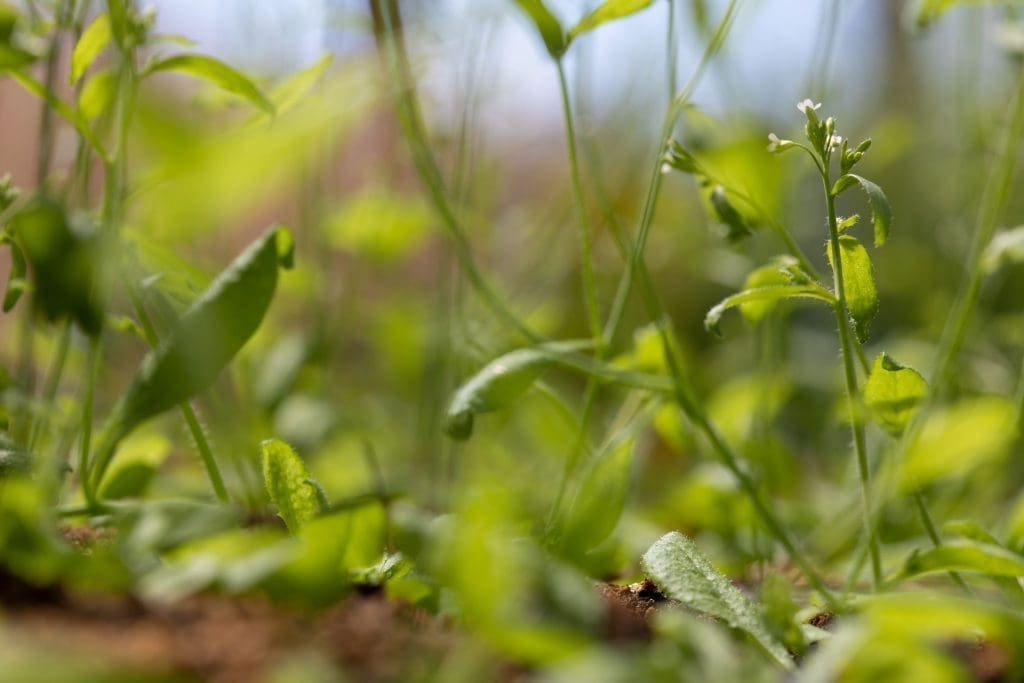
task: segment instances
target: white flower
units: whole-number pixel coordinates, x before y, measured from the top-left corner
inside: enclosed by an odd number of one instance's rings
[[[769,133],[768,137],[769,141],[767,148],[769,152],[781,152],[792,146],[794,144],[791,140],[781,139],[773,133]]]
[[[673,169],[671,165],[667,162],[662,164],[662,165],[660,170],[662,174],[670,174]]]
[[[838,135],[834,134],[830,136],[829,143],[829,149],[834,149],[839,147],[842,142],[842,138]]]
[[[798,110],[802,113],[806,114],[808,108],[815,111],[819,109],[823,105],[820,103],[815,104],[811,99],[805,99],[796,105]]]

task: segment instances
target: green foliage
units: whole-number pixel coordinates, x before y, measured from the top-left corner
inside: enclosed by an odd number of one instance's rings
[[[645,572],[667,595],[687,606],[722,620],[732,627],[746,632],[783,668],[792,668],[792,661],[782,643],[773,635],[761,609],[751,601],[724,576],[717,571],[708,559],[689,538],[676,531],[664,536],[645,553],[641,563]]]
[[[917,550],[913,551],[890,581],[896,582],[931,573],[946,571],[956,571],[975,572],[991,576],[1019,577],[1024,575],[1024,556],[993,544],[975,541],[964,541],[954,544],[946,544],[921,551]]]
[[[581,34],[593,30],[604,23],[628,16],[647,8],[652,4],[654,0],[605,0],[577,23],[574,27],[569,30],[568,37],[570,41]]]
[[[762,304],[773,305],[784,299],[811,299],[833,304],[835,300],[827,290],[816,285],[767,285],[745,290],[730,296],[720,302],[710,309],[705,316],[704,325],[707,330],[715,334],[720,335],[719,323],[723,314],[732,307],[754,304]]]
[[[559,59],[568,47],[569,39],[557,18],[547,7],[542,0],[514,0],[520,9],[530,18],[543,41],[550,56],[555,59]]]
[[[5,70],[21,68],[29,65],[36,61],[37,56],[22,46],[18,36],[19,15],[16,9],[7,2],[1,2],[0,7],[0,72]]]
[[[887,197],[878,185],[858,175],[846,173],[837,180],[832,190],[832,195],[838,195],[853,185],[860,185],[868,198],[872,214],[872,221],[874,229],[874,240],[875,246],[882,246],[888,238],[892,221],[892,211]]]
[[[317,494],[317,486],[311,477],[303,461],[289,445],[277,439],[263,441],[260,447],[263,475],[266,488],[271,500],[277,508],[278,513],[292,533],[298,533],[304,525],[317,516],[320,510]]]
[[[914,369],[901,365],[883,352],[876,357],[864,387],[864,399],[866,405],[880,425],[893,435],[898,437],[903,433],[916,411],[917,407],[927,393],[927,384],[921,375]]]
[[[275,106],[260,89],[248,78],[220,60],[202,54],[179,54],[150,62],[141,73],[142,77],[162,71],[172,71],[187,74],[210,82],[222,89],[246,99],[254,106],[271,115],[275,113]]]
[[[74,48],[71,58],[71,66],[69,77],[71,84],[75,84],[80,80],[111,41],[112,37],[111,25],[108,13],[101,13],[86,27]]]
[[[858,240],[850,235],[841,235],[838,240],[847,308],[854,323],[854,328],[858,338],[862,343],[867,340],[869,327],[877,312],[879,303],[874,277],[873,267],[868,252]],[[828,249],[829,262],[834,264],[834,256],[831,248]]]

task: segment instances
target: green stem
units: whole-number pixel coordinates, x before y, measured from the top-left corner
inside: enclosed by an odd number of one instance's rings
[[[101,335],[90,338],[88,365],[85,392],[82,409],[81,427],[79,451],[79,477],[82,490],[88,504],[93,506],[96,502],[96,491],[93,486],[92,477],[93,473],[89,469],[95,389],[102,359],[102,352]],[[95,484],[99,485],[100,481],[97,476]]]
[[[67,319],[64,323],[52,363],[51,369],[43,393],[43,400],[48,406],[52,406],[54,400],[61,381],[66,364],[70,343],[72,328],[71,320]],[[33,453],[42,428],[40,421],[32,421],[28,443],[28,451]]]
[[[834,286],[837,302],[834,308],[842,355],[850,422],[861,490],[862,508],[865,530],[871,560],[873,584],[877,591],[882,581],[880,550],[873,518],[870,485],[870,476],[865,441],[865,432],[860,407],[860,400],[856,373],[854,344],[849,322],[850,318],[846,296],[834,198],[832,194],[829,174],[827,168],[822,177],[828,212],[829,239]]]
[[[925,531],[934,547],[941,547],[943,543],[925,503],[921,492],[917,491],[912,495]],[[966,592],[970,592],[969,588],[958,572],[951,571],[947,574]]]
[[[583,299],[592,336],[599,344],[602,337],[600,316],[593,265],[593,236],[586,209],[579,165],[575,129],[564,65],[561,59],[556,60],[564,121],[567,150],[569,161],[573,196],[581,249],[581,263]]]

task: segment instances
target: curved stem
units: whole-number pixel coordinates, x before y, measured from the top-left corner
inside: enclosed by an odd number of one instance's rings
[[[860,400],[856,373],[854,344],[849,322],[850,318],[846,296],[834,198],[832,194],[829,174],[826,170],[822,177],[828,212],[829,244],[834,285],[837,301],[834,308],[842,354],[849,415],[861,489],[862,511],[871,561],[873,584],[876,590],[880,587],[882,579],[880,552],[872,511],[869,468],[866,450],[865,433],[860,407]]]

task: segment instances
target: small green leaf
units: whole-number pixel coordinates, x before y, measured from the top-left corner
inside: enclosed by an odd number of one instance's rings
[[[472,433],[475,415],[496,411],[509,407],[525,392],[554,361],[552,352],[577,350],[584,347],[586,342],[564,342],[543,345],[532,348],[520,349],[501,356],[484,367],[457,390],[448,408],[446,422],[446,430],[451,437],[461,440],[469,438]]]
[[[1024,577],[1024,556],[996,545],[974,541],[964,541],[930,548],[922,551],[916,550],[904,561],[903,567],[889,580],[895,582],[926,574],[950,571],[975,572],[995,577]]]
[[[719,325],[722,316],[728,309],[745,304],[755,303],[775,303],[784,299],[796,298],[815,299],[834,305],[835,301],[833,296],[827,290],[815,285],[770,285],[745,290],[726,298],[711,308],[705,316],[704,325],[708,331],[721,336]]]
[[[874,242],[876,246],[882,246],[888,238],[892,221],[892,209],[886,196],[878,185],[856,174],[845,174],[836,181],[832,189],[832,194],[836,196],[855,184],[859,184],[868,197],[872,213],[872,219],[874,230]]]
[[[83,32],[73,51],[71,59],[70,81],[72,85],[78,82],[111,40],[112,36],[111,24],[107,13],[100,13]]]
[[[614,530],[618,523],[625,505],[631,480],[630,474],[637,431],[642,424],[633,424],[622,430],[606,443],[592,461],[583,475],[582,481],[562,524],[561,535],[562,544],[570,557],[579,559],[607,538]]]
[[[783,266],[778,261],[756,269],[749,274],[744,284],[744,290],[750,290],[770,286],[784,286],[794,284],[789,276],[782,270]],[[741,315],[750,322],[755,324],[759,322],[770,312],[775,309],[778,300],[759,300],[746,302],[739,305]]]
[[[234,68],[219,60],[205,55],[195,54],[180,54],[158,60],[148,65],[140,75],[144,76],[161,71],[174,71],[187,74],[211,82],[224,90],[243,97],[258,108],[269,114],[273,115],[275,111],[274,105],[253,82]]]
[[[211,385],[259,326],[268,310],[276,288],[279,268],[283,257],[279,250],[279,233],[288,229],[278,226],[267,231],[243,251],[186,310],[158,346],[145,357],[129,389],[115,408],[104,432],[102,447],[98,449],[97,474],[101,474],[119,441],[141,423],[187,400]]]
[[[304,462],[287,443],[276,439],[270,439],[261,443],[260,448],[264,481],[269,495],[290,532],[295,534],[308,522],[317,516],[320,511],[320,505],[317,495],[317,487],[308,485],[312,480]]]
[[[858,339],[862,342],[867,341],[870,324],[878,311],[878,298],[874,280],[873,267],[868,252],[854,236],[844,234],[839,237],[843,281],[847,305]],[[828,251],[830,265],[835,268],[831,245]]]
[[[101,499],[113,499],[135,497],[142,494],[155,476],[157,470],[170,453],[171,445],[167,439],[157,434],[139,434],[127,440],[119,450],[104,478],[99,490]]]
[[[78,97],[78,110],[85,120],[94,120],[109,110],[115,98],[118,85],[117,73],[110,69],[103,69],[93,73],[85,82]]]
[[[784,646],[772,634],[759,607],[750,600],[723,575],[717,571],[708,559],[689,538],[678,532],[671,532],[659,539],[644,555],[641,561],[641,568],[665,594],[687,606],[722,620],[732,627],[746,632],[784,669],[793,669],[793,663]]]
[[[715,185],[709,195],[709,201],[716,217],[727,228],[726,239],[729,243],[735,243],[754,233],[747,220],[729,199],[725,188],[721,185]]]
[[[982,464],[996,460],[1005,455],[1016,434],[1017,411],[1013,403],[1001,397],[990,396],[968,399],[929,415],[908,450],[906,457],[900,466],[899,477],[901,488],[905,491],[915,490],[941,479],[963,475]]]
[[[607,22],[633,14],[642,10],[653,4],[653,0],[605,0],[602,4],[585,16],[577,25],[570,29],[568,38],[571,41],[581,34],[590,31]]]
[[[567,49],[569,41],[559,21],[547,7],[542,0],[514,0],[517,5],[530,17],[541,37],[550,56],[556,59],[560,58]]]
[[[876,357],[864,387],[864,402],[875,418],[889,433],[895,436],[902,434],[927,391],[927,384],[924,379],[916,370],[900,365],[883,352]]]
[[[5,243],[9,246],[11,260],[9,273],[1,310],[6,313],[14,308],[26,288],[27,266],[26,259],[21,249],[14,240],[5,233],[0,236],[0,245]]]

